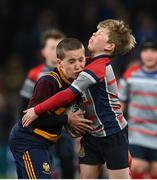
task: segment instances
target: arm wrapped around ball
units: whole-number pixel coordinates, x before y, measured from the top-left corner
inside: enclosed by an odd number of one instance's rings
[[[65,127],[65,128],[67,131],[73,138],[82,136],[83,135],[87,132],[89,132],[93,130],[93,127],[92,129],[91,125],[93,122],[89,120],[84,118],[84,113],[80,108],[78,104],[72,104],[67,110],[66,112],[68,116],[68,123]]]

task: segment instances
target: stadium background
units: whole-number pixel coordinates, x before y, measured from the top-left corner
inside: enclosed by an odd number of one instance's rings
[[[10,129],[14,123],[18,120],[17,114],[19,106],[19,89],[20,89],[27,72],[30,68],[38,64],[41,60],[39,51],[40,47],[39,38],[41,33],[48,28],[55,27],[60,29],[70,37],[74,37],[78,38],[86,45],[91,34],[96,30],[96,26],[99,21],[110,18],[121,19],[125,20],[130,26],[132,28],[137,41],[137,46],[131,53],[123,57],[119,57],[112,62],[118,79],[122,74],[128,65],[128,64],[139,58],[138,55],[140,44],[146,37],[157,37],[157,25],[156,0],[150,0],[103,0],[43,0],[0,0],[0,178],[13,177],[14,173],[14,167],[11,156],[7,148],[7,141]]]

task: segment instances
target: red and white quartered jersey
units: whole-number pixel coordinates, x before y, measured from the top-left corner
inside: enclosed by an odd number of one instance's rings
[[[91,133],[93,135],[98,137],[102,137],[111,135],[120,131],[127,126],[127,122],[123,116],[120,103],[118,97],[118,91],[117,84],[114,73],[112,67],[110,63],[111,62],[110,57],[105,55],[101,55],[93,58],[87,61],[87,64],[84,70],[81,72],[76,80],[74,80],[70,87],[70,88],[75,94],[79,94],[82,93],[85,106],[85,110],[86,114],[85,115],[87,119],[93,120],[93,124],[92,125],[94,129]]]

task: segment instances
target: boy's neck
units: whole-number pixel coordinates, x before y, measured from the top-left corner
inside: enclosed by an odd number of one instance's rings
[[[99,53],[94,53],[90,56],[95,57],[102,55],[109,55],[110,56],[112,54],[105,52],[97,52]]]
[[[46,60],[46,64],[50,67],[53,68],[51,67],[56,67],[57,65],[57,63],[55,62],[51,62],[53,61]]]
[[[152,67],[148,67],[143,65],[143,67],[142,67],[144,71],[150,73],[148,72],[153,72],[157,71],[157,66]]]

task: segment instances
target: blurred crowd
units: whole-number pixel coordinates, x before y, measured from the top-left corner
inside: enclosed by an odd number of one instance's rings
[[[157,37],[157,33],[156,10],[155,1],[149,0],[141,1],[143,0],[86,0],[59,0],[55,1],[49,0],[0,0],[0,20],[1,24],[0,33],[0,59],[1,63],[0,70],[0,160],[0,178],[13,176],[14,170],[13,161],[7,146],[9,132],[11,127],[18,119],[18,113],[20,101],[19,95],[19,91],[26,77],[28,70],[42,61],[40,53],[40,37],[42,32],[50,28],[59,28],[69,37],[75,37],[81,40],[86,46],[91,33],[96,30],[95,27],[99,21],[110,18],[121,19],[128,23],[133,30],[137,42],[137,46],[131,53],[113,60],[113,64],[117,77],[117,79],[121,77],[127,66],[139,58],[139,48],[140,44],[144,39],[149,37],[153,38]]]

